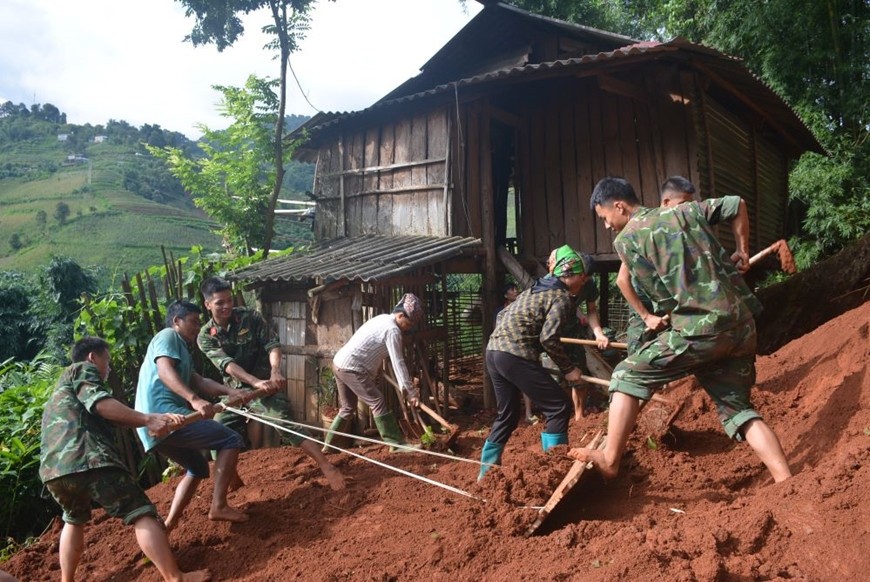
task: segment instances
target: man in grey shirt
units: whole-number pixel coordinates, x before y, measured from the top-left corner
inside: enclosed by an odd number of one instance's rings
[[[396,445],[404,445],[405,441],[394,414],[387,407],[385,399],[376,382],[378,372],[385,358],[389,355],[396,378],[411,406],[417,406],[419,399],[418,392],[411,379],[402,353],[402,332],[411,330],[423,317],[423,308],[420,299],[412,293],[406,293],[390,314],[378,315],[363,324],[336,354],[333,360],[333,365],[340,404],[340,409],[329,430],[343,431],[348,424],[360,399],[371,408],[378,431],[385,442]],[[335,433],[329,432],[325,440],[327,444],[331,443]],[[396,452],[403,449],[391,446],[391,451]]]

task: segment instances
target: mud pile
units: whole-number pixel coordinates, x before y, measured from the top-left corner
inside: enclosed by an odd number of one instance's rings
[[[522,535],[571,465],[562,446],[545,455],[540,449],[541,425],[520,427],[506,448],[503,467],[476,484],[477,466],[420,455],[390,455],[374,447],[354,450],[466,492],[465,497],[343,454],[332,456],[350,481],[347,491],[332,492],[313,464],[295,448],[268,449],[243,453],[239,467],[247,486],[231,495],[232,504],[245,506],[252,517],[246,524],[212,523],[205,518],[211,491],[207,481],[170,540],[184,569],[210,568],[218,580],[565,580],[805,580],[864,579],[870,569],[870,437],[870,301],[759,359],[755,405],[780,437],[796,477],[776,486],[748,446],[727,440],[707,397],[688,379],[670,388],[672,398],[686,397],[686,404],[668,433],[655,440],[635,430],[620,476],[607,484],[590,472],[531,539]],[[81,580],[159,581],[155,567],[143,561],[131,529],[99,511],[87,532],[87,547],[79,572]],[[2,566],[26,581],[57,580],[58,524],[38,542]],[[462,457],[477,458],[491,419],[483,414],[451,418],[464,428],[453,450]],[[580,445],[604,422],[604,415],[593,415],[571,426],[571,445]],[[167,512],[174,482],[148,490],[161,512]]]

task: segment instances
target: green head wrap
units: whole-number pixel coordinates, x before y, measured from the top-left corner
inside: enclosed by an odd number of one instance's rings
[[[581,274],[588,273],[591,266],[591,259],[590,255],[580,254],[567,245],[555,249],[553,273],[556,277],[568,276],[574,274]]]

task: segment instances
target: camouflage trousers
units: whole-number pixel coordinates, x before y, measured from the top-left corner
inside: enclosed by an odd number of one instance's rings
[[[84,525],[90,521],[92,502],[98,504],[111,516],[121,518],[127,526],[144,516],[158,517],[157,510],[143,490],[127,470],[111,467],[105,467],[67,475],[49,481],[45,483],[47,489],[63,510],[62,521],[75,525]]]
[[[288,421],[292,421],[289,401],[284,393],[279,392],[268,397],[250,401],[243,407],[253,414],[277,418]],[[247,438],[247,423],[252,421],[235,413],[227,411],[216,414],[213,419],[242,435],[248,445],[250,444]],[[297,446],[307,439],[281,430],[281,437],[282,443]],[[307,434],[306,430],[294,425],[286,425],[287,428],[299,433]],[[240,389],[251,391],[251,388],[244,387]]]
[[[608,391],[624,393],[648,401],[653,392],[667,383],[693,374],[715,403],[720,421],[726,433],[733,439],[743,440],[739,430],[744,423],[761,416],[751,407],[750,392],[755,382],[756,329],[754,319],[749,319],[727,331],[708,336],[682,336],[679,331],[668,329],[642,345],[615,368]]]

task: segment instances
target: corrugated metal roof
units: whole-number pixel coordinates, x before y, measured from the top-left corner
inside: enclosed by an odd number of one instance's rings
[[[434,264],[481,247],[480,239],[467,237],[404,236],[367,235],[369,236],[339,238],[319,243],[306,251],[295,252],[290,255],[267,260],[234,272],[230,278],[254,283],[277,282],[308,282],[315,281],[320,284],[343,279],[369,281],[400,275],[418,268]]]
[[[727,86],[723,87],[728,91],[748,98],[770,117],[781,131],[786,131],[806,149],[823,153],[823,149],[812,133],[789,105],[761,80],[756,77],[737,59],[710,48],[678,38],[666,43],[643,42],[630,45],[611,51],[569,59],[502,69],[440,85],[418,93],[378,102],[366,109],[347,113],[327,113],[314,118],[296,130],[294,134],[305,128],[310,132],[312,143],[317,144],[317,134],[346,121],[363,117],[372,113],[441,94],[451,94],[463,87],[493,83],[532,80],[591,66],[611,66],[633,60],[639,61],[662,58],[685,62],[690,66],[715,73]]]

